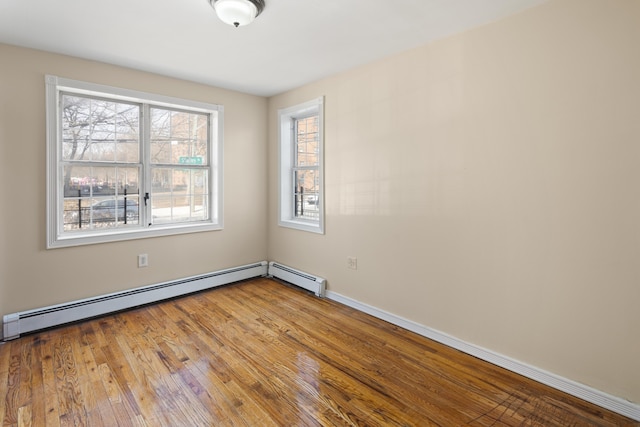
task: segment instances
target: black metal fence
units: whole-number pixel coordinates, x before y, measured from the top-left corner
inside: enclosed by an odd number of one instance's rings
[[[300,186],[294,195],[294,213],[296,218],[300,218],[312,220],[319,220],[319,197],[317,193],[304,193],[304,187]]]
[[[65,198],[63,211],[64,225],[64,230],[79,230],[84,228],[99,227],[111,227],[119,225],[139,224],[139,195],[137,192],[133,194],[128,194],[126,188],[123,192],[123,196],[106,197],[90,190],[88,198],[82,189],[77,189],[74,197],[69,197]]]

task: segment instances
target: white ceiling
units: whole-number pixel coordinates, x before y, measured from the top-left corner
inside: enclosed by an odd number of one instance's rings
[[[542,3],[548,0],[266,0],[266,9],[250,26],[235,28],[219,21],[208,0],[0,0],[0,42],[81,57],[263,96],[270,96],[383,57],[419,46],[434,40],[490,22]]]

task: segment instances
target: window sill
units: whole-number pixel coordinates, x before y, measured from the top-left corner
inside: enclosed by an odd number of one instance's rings
[[[169,225],[156,225],[152,228],[138,229],[128,229],[120,231],[116,231],[112,230],[108,233],[88,233],[76,236],[71,235],[55,236],[48,242],[47,249],[79,246],[103,243],[123,241],[184,234],[220,230],[223,228],[222,224],[217,224],[205,223],[207,224]]]
[[[324,230],[323,225],[318,223],[306,221],[298,220],[280,220],[278,225],[282,227],[288,228],[320,234],[324,234]]]

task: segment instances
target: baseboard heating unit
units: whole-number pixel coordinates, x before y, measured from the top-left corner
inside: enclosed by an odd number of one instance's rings
[[[268,272],[269,276],[275,277],[310,291],[317,295],[319,297],[325,297],[326,279],[318,277],[309,274],[274,262],[269,262]]]
[[[268,265],[266,261],[232,268],[210,273],[114,293],[57,305],[5,315],[3,319],[3,340],[9,340],[17,338],[22,334],[93,317],[184,295],[203,290],[255,277],[266,276],[268,272]]]

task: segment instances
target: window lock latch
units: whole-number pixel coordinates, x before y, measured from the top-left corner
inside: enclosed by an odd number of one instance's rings
[[[147,203],[150,198],[150,196],[148,192],[146,192],[144,196],[144,202],[146,207],[148,203]]]

